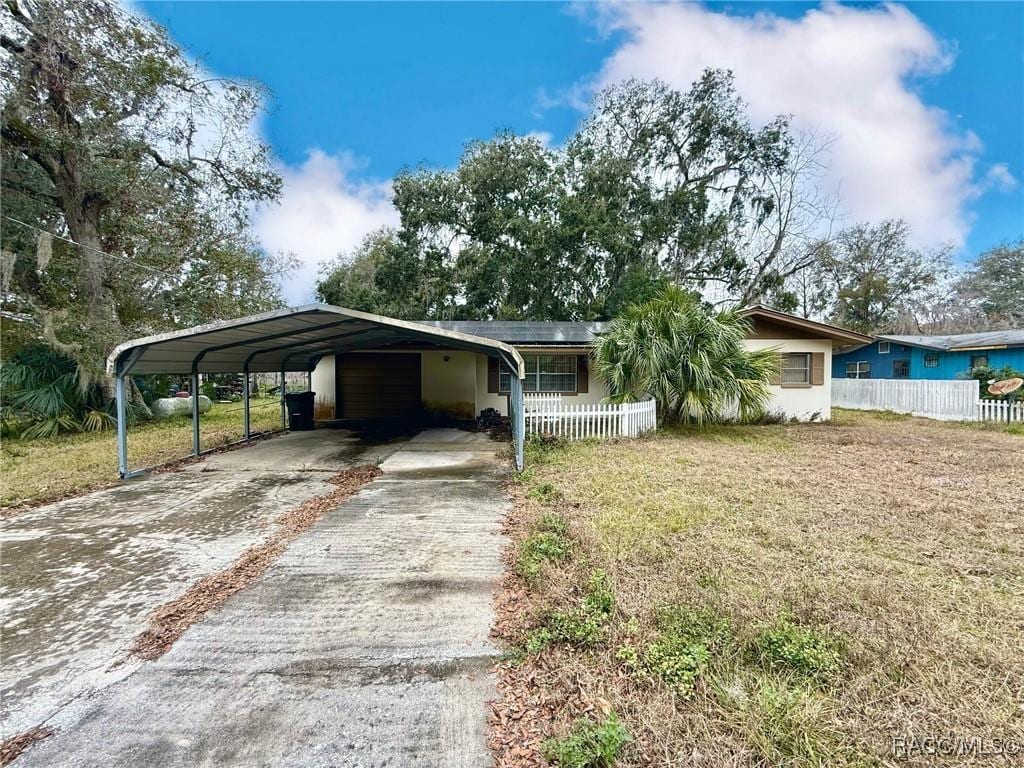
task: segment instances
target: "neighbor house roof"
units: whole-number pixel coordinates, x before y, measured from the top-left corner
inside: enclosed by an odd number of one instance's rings
[[[424,325],[428,325],[447,330],[491,339],[508,344],[531,345],[586,345],[594,341],[595,337],[607,329],[609,323],[593,321],[588,322],[568,321],[514,321],[496,320],[494,321],[420,321]]]
[[[914,346],[943,351],[951,351],[1024,346],[1024,329],[1008,330],[938,336],[898,335],[878,335],[878,339]]]

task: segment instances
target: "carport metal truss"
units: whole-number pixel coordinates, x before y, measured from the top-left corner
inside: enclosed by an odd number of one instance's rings
[[[144,471],[129,472],[127,452],[127,406],[125,380],[128,375],[163,374],[189,374],[191,378],[193,432],[192,455],[200,455],[198,397],[199,373],[242,373],[244,377],[243,408],[243,439],[250,440],[249,373],[280,372],[282,428],[286,427],[284,380],[286,372],[312,372],[323,356],[405,342],[417,342],[497,356],[520,376],[514,377],[510,401],[517,466],[522,467],[524,438],[522,381],[525,371],[522,357],[513,347],[498,341],[421,324],[323,304],[311,304],[132,340],[116,347],[107,360],[108,373],[116,377],[117,433],[119,471],[122,478]]]

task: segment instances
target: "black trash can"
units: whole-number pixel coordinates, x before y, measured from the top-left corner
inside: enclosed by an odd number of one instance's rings
[[[287,393],[285,397],[288,416],[289,429],[295,431],[314,430],[314,411],[315,393],[311,391],[298,393]]]

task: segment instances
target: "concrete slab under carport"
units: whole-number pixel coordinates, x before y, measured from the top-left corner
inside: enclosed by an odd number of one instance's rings
[[[164,657],[68,711],[62,732],[27,751],[18,762],[26,766],[222,766],[479,766],[490,762],[484,740],[486,701],[495,695],[491,667],[498,650],[489,642],[492,591],[501,572],[500,520],[510,504],[503,491],[506,445],[479,433],[434,429],[403,443],[381,463],[386,473],[331,513],[289,547],[270,571],[187,632]]]
[[[248,547],[262,540],[273,517],[333,488],[325,479],[341,469],[358,464],[378,463],[400,447],[401,439],[369,445],[350,430],[319,430],[286,434],[233,451],[211,455],[178,471],[148,475],[112,488],[32,509],[5,520],[0,537],[0,604],[3,610],[3,667],[0,673],[4,736],[23,731],[47,720],[71,701],[117,681],[137,668],[139,663],[127,659],[131,639],[145,627],[151,609],[179,595],[193,580],[226,567]]]

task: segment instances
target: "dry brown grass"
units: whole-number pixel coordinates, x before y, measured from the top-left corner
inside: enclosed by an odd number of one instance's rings
[[[564,732],[572,719],[602,696],[611,702],[635,737],[619,765],[737,766],[1010,764],[1016,757],[895,756],[894,737],[1024,738],[1024,439],[1002,431],[913,419],[844,412],[832,424],[715,428],[702,434],[683,430],[636,442],[573,445],[537,453],[520,485],[510,533],[521,542],[536,515],[554,510],[569,520],[575,552],[568,561],[550,565],[532,587],[510,574],[502,599],[498,634],[512,646],[524,646],[548,611],[576,604],[587,574],[601,568],[610,575],[617,603],[607,640],[587,649],[559,643],[510,667],[498,707],[523,695],[548,702],[545,713],[520,716],[545,735]],[[729,640],[713,650],[691,696],[674,694],[662,681],[630,670],[615,653],[623,645],[642,647],[656,637],[659,611],[670,605],[706,610],[728,622]],[[785,619],[832,643],[840,655],[839,671],[820,680],[766,664],[755,655],[759,633]],[[532,764],[505,757],[503,765]],[[553,695],[567,705],[550,707]]]

